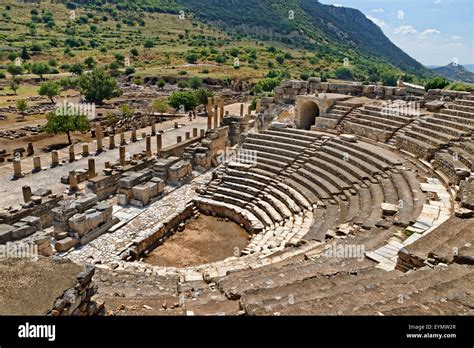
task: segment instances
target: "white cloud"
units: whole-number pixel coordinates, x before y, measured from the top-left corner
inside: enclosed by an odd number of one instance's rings
[[[434,3],[436,5],[440,4],[441,2],[441,0],[435,0]]]
[[[343,7],[343,5],[341,4],[333,4],[333,6],[338,7]]]
[[[428,29],[424,30],[421,34],[422,35],[437,34],[440,34],[440,31],[436,29]]]
[[[403,10],[398,10],[398,19],[403,20],[404,18],[405,13],[404,12]]]
[[[382,8],[378,8],[376,9],[372,9],[371,12],[378,13],[384,12],[384,9]]]
[[[397,28],[395,28],[394,33],[397,34],[407,35],[408,34],[416,34],[417,32],[417,30],[413,28],[414,27],[407,25],[409,26],[401,26]]]
[[[461,40],[462,38],[462,36],[454,35],[452,35],[451,38],[453,40]]]
[[[382,20],[372,16],[368,15],[367,18],[373,22],[380,27],[381,27],[385,26],[385,22]]]

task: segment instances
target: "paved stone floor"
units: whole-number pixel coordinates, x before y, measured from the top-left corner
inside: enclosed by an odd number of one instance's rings
[[[124,225],[113,232],[105,234],[97,238],[86,245],[80,248],[64,254],[65,257],[79,263],[87,262],[90,263],[109,263],[116,260],[120,260],[119,256],[141,232],[156,225],[161,221],[172,214],[185,208],[185,205],[197,195],[195,189],[210,180],[212,175],[211,170],[207,173],[197,176],[191,183],[175,189],[168,186],[167,191],[168,194],[161,199],[144,208],[137,208],[129,206],[123,208],[115,207],[114,212],[114,216],[118,217]]]
[[[118,161],[119,155],[119,149],[108,150],[109,141],[108,137],[104,137],[103,142],[104,151],[99,155],[82,158],[82,143],[75,144],[76,161],[72,163],[68,163],[69,155],[68,147],[59,151],[59,156],[60,162],[65,162],[55,168],[49,168],[51,161],[51,154],[40,155],[42,167],[46,170],[34,174],[30,174],[33,168],[33,158],[26,158],[22,160],[22,171],[26,176],[16,180],[12,180],[13,172],[13,163],[6,163],[0,167],[0,195],[2,198],[0,202],[0,207],[13,206],[23,203],[21,186],[30,185],[33,191],[39,188],[48,188],[57,194],[62,193],[67,187],[60,182],[60,177],[68,175],[69,171],[74,170],[87,169],[88,163],[88,158],[95,158],[96,171],[99,172],[105,167],[105,162],[109,161],[113,162]],[[170,120],[156,125],[158,130],[165,130],[162,141],[164,146],[168,146],[176,143],[176,137],[181,135],[184,140],[186,131],[192,133],[193,128],[202,129],[207,129],[207,117],[198,117],[194,120],[190,121],[186,116],[177,120]],[[138,141],[134,143],[129,142],[131,135],[130,131],[125,133],[125,139],[130,143],[126,146],[126,150],[129,154],[138,153],[145,150],[145,141],[141,139],[142,133],[151,133],[151,126],[137,130]],[[240,112],[240,103],[225,106],[225,111],[229,111],[230,114],[235,114]],[[94,141],[89,144],[89,153],[94,154],[97,148],[96,142]],[[152,150],[156,152],[156,137],[152,137],[151,142]],[[174,129],[174,121],[183,126],[178,129]],[[115,138],[116,147],[120,140],[118,134]],[[246,110],[248,104],[245,104],[244,110]]]

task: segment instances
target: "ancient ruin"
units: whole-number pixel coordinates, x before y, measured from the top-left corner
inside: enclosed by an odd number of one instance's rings
[[[413,95],[404,87],[328,83],[312,77],[307,81],[286,81],[275,90],[274,96],[257,101],[255,110],[240,102],[229,109],[224,98],[211,98],[198,126],[190,125],[158,130],[155,122],[120,132],[120,140],[97,123],[94,128],[95,141],[32,158],[18,158],[3,167],[10,172],[0,180],[12,185],[0,211],[0,250],[5,253],[30,247],[45,262],[52,258],[72,261],[77,268],[79,287],[69,289],[43,310],[52,315],[120,314],[224,315],[377,314],[472,314],[473,252],[474,202],[474,94],[431,89],[425,95]],[[34,143],[28,151],[33,155]]]

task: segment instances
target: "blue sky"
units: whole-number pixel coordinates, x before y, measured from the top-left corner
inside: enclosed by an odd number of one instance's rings
[[[455,60],[460,64],[474,64],[474,0],[320,0],[321,3],[354,8],[358,9],[379,26],[390,40],[411,56],[426,65],[445,65]]]

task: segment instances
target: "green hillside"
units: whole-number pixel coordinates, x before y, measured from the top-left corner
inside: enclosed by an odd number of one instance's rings
[[[132,67],[127,72],[139,76],[153,75],[210,77],[224,80],[237,78],[241,80],[269,78],[305,78],[312,76],[360,81],[367,83],[382,82],[393,86],[401,73],[407,74],[406,80],[419,81],[432,76],[433,72],[412,59],[389,41],[378,27],[357,10],[323,5],[314,0],[137,0],[74,0],[53,2],[47,1],[34,1],[22,4],[12,0],[8,0],[0,5],[0,69],[4,69],[26,50],[29,65],[39,62],[49,65],[51,74],[77,71],[77,64],[85,69],[94,65],[112,65],[112,72],[117,75],[125,69],[125,60],[129,59]],[[73,20],[70,16],[71,10],[76,12]],[[31,72],[28,63],[24,72]]]

